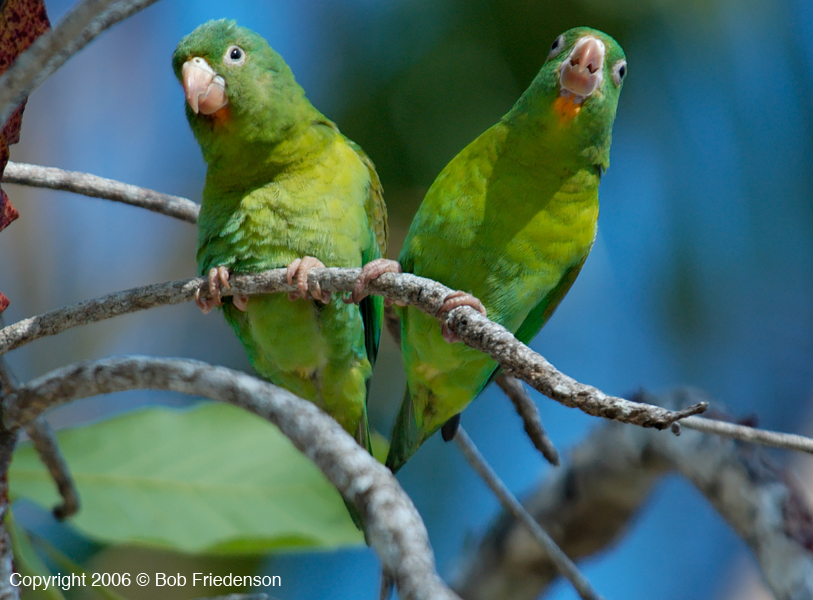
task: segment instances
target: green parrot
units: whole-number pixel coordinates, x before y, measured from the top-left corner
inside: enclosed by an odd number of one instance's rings
[[[544,66],[512,109],[497,123],[471,143],[446,166],[429,189],[407,235],[399,260],[403,271],[430,278],[460,291],[448,296],[438,316],[460,305],[470,305],[512,332],[527,345],[547,321],[576,278],[595,240],[599,208],[598,189],[602,173],[608,168],[612,126],[627,66],[623,51],[612,38],[601,32],[584,27],[569,30],[554,41]],[[462,344],[446,343],[457,341],[452,332],[439,328],[434,318],[411,307],[401,308],[401,339],[408,389],[395,423],[386,465],[396,472],[431,434],[443,427],[444,440],[454,438],[461,411],[500,373],[497,363],[487,355]],[[374,275],[399,269],[397,263],[379,263]]]
[[[359,267],[386,254],[387,225],[381,185],[372,162],[358,145],[348,139],[309,102],[285,61],[257,34],[226,19],[205,23],[181,40],[172,58],[173,68],[186,94],[186,115],[208,166],[199,219],[197,261],[200,274],[208,276],[213,300],[197,299],[204,313],[218,304],[244,347],[254,368],[261,376],[320,406],[364,447],[370,449],[366,401],[383,318],[383,299],[368,297],[355,306],[318,289],[307,296],[307,277],[310,269],[322,267]],[[228,287],[229,273],[250,273],[287,266],[288,282],[298,285],[296,293],[221,298],[221,286]]]

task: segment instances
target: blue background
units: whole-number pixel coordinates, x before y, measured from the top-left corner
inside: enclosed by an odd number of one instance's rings
[[[164,0],[101,36],[42,85],[29,99],[20,144],[12,148],[12,159],[87,172],[199,200],[206,168],[183,115],[183,92],[171,72],[170,57],[178,39],[209,18],[229,17],[261,33],[286,59],[314,104],[368,152],[378,167],[391,217],[391,256],[396,258],[407,226],[432,178],[462,147],[506,112],[542,65],[552,39],[569,27],[588,24],[615,36],[627,53],[629,69],[615,124],[610,168],[602,182],[599,237],[579,280],[533,346],[565,373],[614,395],[691,383],[708,391],[737,415],[758,414],[761,426],[805,433],[813,382],[813,156],[813,4],[804,0],[656,0],[527,2],[446,0],[288,0],[234,3]],[[126,206],[60,193],[6,186],[22,217],[0,236],[0,289],[12,299],[6,323],[123,288],[194,275],[195,229],[188,224]],[[671,477],[664,482],[621,543],[584,565],[586,575],[606,598],[697,598],[718,598],[740,579],[747,548],[688,483]],[[220,317],[203,317],[191,303],[124,317],[39,341],[8,355],[23,380],[76,360],[128,353],[187,356],[249,370],[243,351]],[[452,576],[466,539],[484,529],[498,505],[451,445],[432,439],[398,475],[427,522],[441,575]],[[285,586],[272,591],[278,599],[371,598],[377,593],[379,566],[371,550],[272,557],[262,568],[282,576]],[[488,390],[463,414],[464,425],[510,488],[519,495],[549,470],[523,434],[518,418],[498,391]],[[402,393],[403,381],[397,348],[387,338],[377,370],[370,410],[373,427],[387,434]],[[186,403],[185,397],[141,392],[85,401],[55,413],[55,423],[66,425],[149,402]],[[535,395],[554,443],[566,454],[599,422]],[[70,2],[46,2],[53,22],[64,14]],[[559,583],[547,597],[575,599],[575,592]]]

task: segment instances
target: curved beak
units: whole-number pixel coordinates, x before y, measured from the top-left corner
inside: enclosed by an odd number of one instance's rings
[[[562,64],[560,74],[560,85],[563,91],[567,91],[582,100],[591,95],[599,86],[603,79],[603,69],[605,53],[605,47],[602,41],[592,36],[584,36],[576,44],[568,57]]]
[[[202,57],[194,57],[183,64],[182,71],[182,81],[185,93],[186,99],[194,113],[199,114],[210,115],[228,104],[228,99],[225,92],[225,82]]]

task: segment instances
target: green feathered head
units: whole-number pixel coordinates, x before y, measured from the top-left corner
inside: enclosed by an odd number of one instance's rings
[[[260,35],[229,20],[221,19],[203,24],[181,40],[172,57],[173,70],[185,90],[187,118],[208,162],[222,155],[228,146],[239,146],[245,149],[252,144],[273,144],[285,138],[306,116],[316,112],[295,80],[289,67]]]
[[[597,30],[585,27],[577,27],[569,30],[556,38],[552,44],[546,61],[530,86],[505,118],[510,119],[531,116],[544,121],[546,127],[561,130],[563,143],[569,140],[582,149],[582,156],[604,170],[608,166],[612,126],[616,113],[619,96],[627,71],[626,57],[622,49],[613,38]]]

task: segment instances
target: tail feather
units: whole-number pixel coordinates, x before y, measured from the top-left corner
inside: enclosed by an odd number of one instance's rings
[[[415,413],[413,400],[407,387],[400,410],[393,428],[388,455],[385,464],[394,473],[400,469],[417,450],[420,446],[433,432],[428,432],[418,425]]]
[[[461,419],[461,413],[458,413],[448,420],[447,420],[441,428],[442,437],[445,442],[449,442],[454,439],[459,428]]]
[[[367,410],[365,405],[363,412],[356,431],[354,437],[358,444],[364,448],[372,455],[371,436],[368,419]],[[347,509],[353,521],[357,528],[366,534],[365,527],[365,523],[363,517],[354,504],[343,497]]]
[[[363,517],[361,513],[352,502],[347,499],[343,497],[343,500],[349,513],[351,518],[356,526],[359,530],[365,533],[365,539],[366,537],[365,522]]]
[[[354,436],[354,437],[358,444],[367,450],[372,455],[371,436],[366,405],[365,406]]]

